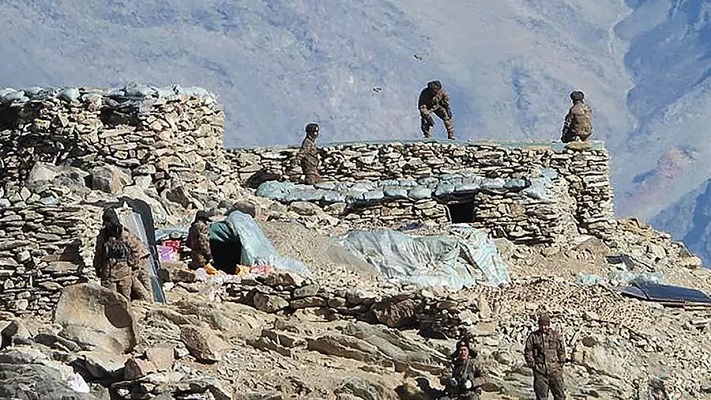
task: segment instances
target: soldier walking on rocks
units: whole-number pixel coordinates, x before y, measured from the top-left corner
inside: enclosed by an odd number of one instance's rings
[[[534,379],[533,384],[536,397],[536,400],[543,400],[548,399],[548,391],[552,393],[554,400],[562,400],[566,398],[564,389],[563,370],[563,365],[565,361],[565,351],[564,344],[558,333],[550,328],[550,316],[546,313],[542,313],[539,317],[538,323],[539,329],[529,335],[526,341],[524,353],[526,363],[533,371]]]
[[[315,141],[319,134],[319,125],[315,123],[310,123],[305,127],[306,135],[303,141],[299,152],[297,155],[297,160],[301,165],[305,178],[305,183],[311,185],[321,182],[321,177],[318,171],[319,162],[318,155],[318,149],[315,143]]]
[[[450,105],[450,99],[447,93],[443,87],[440,81],[437,80],[428,82],[427,87],[422,90],[419,97],[418,104],[421,120],[421,129],[425,138],[431,138],[431,130],[435,123],[432,114],[434,114],[443,120],[449,139],[455,139],[453,116]]]
[[[467,341],[462,340],[457,343],[456,354],[452,358],[452,372],[450,377],[443,377],[442,382],[445,386],[446,396],[441,399],[445,399],[456,400],[478,400],[481,393],[481,386],[485,384],[488,376],[485,370],[476,358],[476,353],[470,347]]]
[[[134,277],[134,272],[142,268],[150,254],[148,250],[138,238],[122,226],[114,209],[107,209],[102,216],[103,226],[96,239],[95,255],[93,261],[93,267],[103,286],[124,295],[130,302]],[[150,286],[146,289],[150,290]]]
[[[573,91],[570,95],[573,104],[565,118],[564,126],[562,132],[561,141],[564,143],[575,141],[586,141],[591,136],[593,128],[592,125],[592,111],[590,107],[584,103],[584,93],[580,91]]]
[[[208,213],[205,211],[201,210],[196,213],[194,221],[189,229],[189,230],[186,242],[187,247],[191,249],[191,254],[190,269],[197,269],[205,266],[212,258],[209,237],[209,225],[210,219]]]

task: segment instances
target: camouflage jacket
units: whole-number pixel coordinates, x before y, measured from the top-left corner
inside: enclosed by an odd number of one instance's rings
[[[300,150],[297,155],[297,158],[303,170],[317,168],[319,163],[318,154],[318,149],[315,143],[315,139],[308,136],[303,140]]]
[[[450,99],[447,93],[444,88],[441,89],[435,93],[428,88],[426,88],[421,91],[418,101],[418,107],[421,112],[425,112],[434,110],[440,108],[449,111],[450,109]]]
[[[547,333],[537,330],[529,335],[526,341],[525,346],[524,353],[526,364],[536,372],[544,374],[552,374],[562,372],[563,364],[565,360],[565,349],[563,341],[555,330],[551,330]]]
[[[588,105],[581,101],[579,101],[572,106],[565,118],[563,133],[564,136],[577,136],[584,140],[592,134],[593,127],[592,126],[592,110]]]
[[[211,257],[211,251],[209,237],[209,227],[207,223],[199,220],[194,222],[191,226],[189,230],[186,242],[187,247],[191,249],[193,256],[198,255],[203,256],[207,262]]]
[[[98,277],[103,280],[119,280],[131,275],[132,271],[138,269],[141,265],[142,259],[150,256],[150,252],[138,237],[137,237],[125,228],[122,228],[120,237],[116,238],[107,235],[105,229],[100,230],[96,240],[95,252],[93,262],[93,266]]]
[[[458,360],[453,364],[452,375],[459,383],[463,383],[464,381],[469,380],[472,382],[473,388],[483,385],[486,381],[488,376],[486,372],[476,358],[469,358],[463,362]]]

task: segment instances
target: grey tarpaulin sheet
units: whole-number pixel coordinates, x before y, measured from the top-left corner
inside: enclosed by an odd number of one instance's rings
[[[435,177],[430,176],[414,180],[409,179],[348,182],[325,182],[314,185],[295,184],[290,182],[268,181],[261,184],[256,191],[256,195],[287,203],[298,201],[316,201],[326,203],[344,202],[348,204],[374,204],[401,199],[409,199],[415,201],[427,198],[439,199],[454,196],[471,196],[478,192],[502,194],[507,193],[520,193],[534,201],[551,202],[549,191],[558,175],[555,170],[545,168],[531,173],[531,177],[525,179],[521,178],[508,179],[496,178],[488,178],[467,172],[462,172]]]
[[[237,211],[233,211],[226,218],[224,222],[228,224],[232,232],[237,235],[242,245],[241,264],[250,266],[255,265],[265,264],[277,269],[289,271],[305,276],[311,275],[308,267],[301,262],[291,258],[280,256],[273,245],[250,215]],[[211,239],[216,239],[211,236]]]
[[[494,243],[483,230],[473,228],[465,224],[453,224],[450,228],[450,236],[411,236],[398,231],[386,230],[364,231],[352,231],[339,241],[345,248],[369,262],[388,278],[415,284],[422,287],[435,286],[446,287],[456,290],[473,286],[479,283],[494,285],[509,283],[510,279],[507,266],[500,256]]]

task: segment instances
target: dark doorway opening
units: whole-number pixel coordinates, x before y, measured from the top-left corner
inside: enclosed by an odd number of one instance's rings
[[[473,212],[473,207],[471,203],[467,202],[460,203],[451,203],[446,205],[448,209],[452,223],[467,223],[472,222],[474,217]]]

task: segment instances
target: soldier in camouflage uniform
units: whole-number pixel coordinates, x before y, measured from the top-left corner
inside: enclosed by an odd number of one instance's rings
[[[102,286],[118,292],[123,295],[130,301],[132,292],[133,278],[133,271],[139,269],[150,255],[149,251],[138,238],[121,225],[114,209],[107,209],[102,216],[103,226],[96,239],[95,255],[93,261],[93,266],[97,275],[100,279]]]
[[[590,107],[584,103],[584,93],[580,91],[573,91],[570,95],[573,104],[565,118],[564,126],[562,132],[561,141],[564,143],[575,141],[585,141],[591,136],[593,128],[592,125],[592,111]]]
[[[543,400],[548,399],[548,391],[552,393],[554,400],[562,400],[566,398],[564,389],[563,370],[563,365],[565,361],[565,351],[564,344],[558,333],[550,328],[550,318],[547,313],[542,313],[539,317],[538,325],[539,329],[529,335],[526,341],[524,353],[526,364],[533,370],[534,378],[534,389],[536,396],[536,400]]]
[[[476,352],[474,352],[466,341],[460,341],[457,343],[456,356],[452,357],[452,374],[442,378],[442,382],[445,386],[445,390],[446,396],[441,399],[445,399],[456,400],[478,400],[481,393],[481,386],[485,384],[488,376],[485,370],[476,358]]]
[[[319,162],[318,155],[318,149],[315,144],[315,141],[319,134],[319,125],[314,123],[310,123],[305,127],[306,135],[303,141],[299,152],[297,155],[297,160],[301,165],[305,178],[305,183],[311,185],[315,184],[321,181],[321,177],[318,171]]]
[[[435,124],[432,115],[433,113],[443,120],[449,139],[455,139],[453,117],[450,105],[450,100],[447,93],[443,88],[441,82],[436,80],[427,83],[427,87],[421,91],[418,101],[418,106],[421,118],[421,129],[425,138],[431,138],[431,129]]]
[[[205,266],[212,258],[209,237],[209,224],[210,220],[207,212],[201,210],[197,212],[194,221],[189,230],[186,244],[191,250],[191,256],[190,269],[197,269]]]

